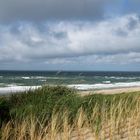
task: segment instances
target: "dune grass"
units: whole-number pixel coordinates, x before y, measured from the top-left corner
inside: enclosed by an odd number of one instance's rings
[[[60,139],[64,140],[75,139],[81,139],[81,140],[90,138],[93,139],[114,139],[129,138],[138,139],[140,132],[140,92],[119,94],[113,95],[102,95],[96,94],[85,96],[80,96],[76,90],[60,86],[50,87],[51,86],[46,86],[33,91],[31,90],[22,94],[15,94],[7,98],[0,98],[0,117],[1,123],[0,136],[2,140],[27,140],[45,140],[49,139],[51,140]]]

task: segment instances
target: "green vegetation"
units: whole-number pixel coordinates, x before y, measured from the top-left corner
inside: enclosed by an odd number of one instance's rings
[[[9,102],[5,99],[1,98],[0,101],[0,126],[1,126],[3,122],[7,122],[10,118],[10,106]]]
[[[115,122],[115,128],[123,119],[123,123],[129,118],[133,117],[137,115],[140,109],[140,92],[134,93],[121,94],[111,95],[106,95],[96,94],[84,96],[79,95],[76,90],[60,86],[50,87],[51,86],[46,86],[33,91],[31,89],[30,91],[18,94],[15,94],[9,97],[5,98],[0,98],[0,120],[1,124],[10,124],[9,128],[17,127],[17,124],[23,125],[23,122],[31,125],[31,122],[34,121],[38,129],[40,124],[45,128],[51,126],[51,123],[55,121],[57,128],[59,131],[64,131],[63,129],[65,122],[69,127],[74,129],[80,125],[80,128],[86,127],[90,127],[95,133],[99,133],[99,131],[103,128],[103,124],[109,122]],[[2,126],[1,129],[5,129]]]

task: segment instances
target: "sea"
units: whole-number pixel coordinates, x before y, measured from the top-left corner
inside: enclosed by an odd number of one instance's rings
[[[15,92],[23,91],[31,89],[35,89],[44,85],[62,85],[80,90],[94,90],[107,89],[114,88],[133,87],[140,86],[140,72],[122,72],[116,71],[118,72],[104,71],[0,71],[0,94],[5,94]]]

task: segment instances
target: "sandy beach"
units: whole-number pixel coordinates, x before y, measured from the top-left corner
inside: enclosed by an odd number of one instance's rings
[[[140,91],[140,87],[128,87],[130,88],[126,87],[128,88],[125,87],[123,88],[118,88],[108,89],[94,90],[83,91],[79,91],[78,94],[81,94],[83,96],[93,94],[111,94],[109,95],[113,94],[128,93],[132,92],[136,92]]]

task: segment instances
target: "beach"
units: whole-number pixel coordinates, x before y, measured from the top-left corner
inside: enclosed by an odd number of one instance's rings
[[[136,92],[140,91],[140,87],[131,87],[127,88],[129,87],[123,87],[125,88],[120,88],[106,89],[94,90],[80,91],[77,93],[83,96],[93,94],[111,94],[109,95],[114,94],[127,93]]]

